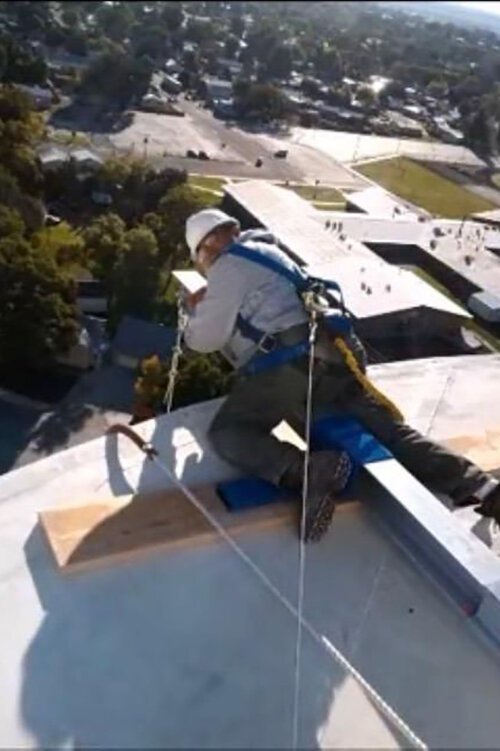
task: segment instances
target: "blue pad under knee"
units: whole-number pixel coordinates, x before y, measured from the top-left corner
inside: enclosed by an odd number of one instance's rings
[[[392,458],[392,454],[370,433],[357,421],[351,417],[332,416],[319,419],[311,427],[311,442],[312,450],[346,450],[353,462],[353,471],[345,489],[339,496],[345,496],[352,486],[359,467],[368,463]],[[230,511],[237,511],[266,505],[280,501],[292,499],[293,495],[271,483],[256,477],[247,477],[218,484],[217,491],[222,500]]]
[[[266,505],[280,501],[289,500],[293,497],[291,493],[265,480],[255,477],[246,477],[220,483],[217,486],[218,495],[230,511],[237,511]]]
[[[350,417],[342,416],[330,416],[318,419],[312,426],[311,433],[311,442],[312,450],[324,450],[328,449],[345,450],[354,462],[359,466],[378,461],[393,458],[391,453],[369,432],[356,420]]]

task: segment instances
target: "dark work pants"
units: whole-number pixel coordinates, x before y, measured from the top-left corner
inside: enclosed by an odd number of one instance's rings
[[[299,449],[274,437],[270,432],[284,419],[300,436],[304,437],[307,379],[307,362],[303,360],[296,364],[287,364],[250,377],[243,377],[239,379],[214,419],[209,432],[211,443],[219,456],[247,473],[278,484],[288,468],[301,454]],[[313,387],[313,419],[339,410],[359,420],[394,456],[403,466],[432,491],[450,495],[455,502],[463,501],[488,479],[488,475],[466,459],[437,444],[402,422],[396,421],[389,411],[364,391],[346,367],[317,360],[315,364]]]

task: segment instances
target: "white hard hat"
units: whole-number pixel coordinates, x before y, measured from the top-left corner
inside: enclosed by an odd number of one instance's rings
[[[205,209],[189,217],[186,223],[186,241],[189,248],[192,260],[195,260],[198,247],[204,238],[218,227],[228,224],[239,225],[238,221],[224,212],[218,209]]]

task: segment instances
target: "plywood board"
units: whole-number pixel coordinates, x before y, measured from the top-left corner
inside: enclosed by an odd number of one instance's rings
[[[39,518],[59,567],[65,570],[82,570],[104,563],[127,560],[141,553],[209,542],[218,539],[219,535],[198,510],[177,490],[170,490],[108,498],[81,504],[49,509],[40,513]],[[231,534],[276,526],[290,526],[296,522],[297,504],[289,501],[236,513],[229,513],[218,497],[213,486],[203,486],[192,489],[196,496],[203,504]]]
[[[464,456],[476,464],[485,471],[491,472],[500,470],[500,431],[486,430],[482,434],[476,435],[460,436],[448,439],[444,442],[447,447],[456,452]]]
[[[219,537],[217,532],[179,490],[169,489],[155,492],[115,497],[46,510],[40,513],[40,520],[59,568],[69,571],[84,570],[100,565],[128,560],[141,554],[214,541]],[[216,493],[214,486],[206,485],[193,489],[196,496],[215,517],[231,534],[268,528],[297,525],[298,503],[283,502],[236,513],[228,512]],[[463,454],[487,471],[500,470],[500,431],[485,431],[483,435],[455,437],[444,442],[451,449]]]

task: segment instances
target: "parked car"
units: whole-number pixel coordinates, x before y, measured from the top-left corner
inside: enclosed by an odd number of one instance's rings
[[[198,157],[197,153],[193,150],[192,149],[188,149],[186,153],[186,157],[189,158],[198,158]]]
[[[209,160],[210,158],[205,151],[199,151],[198,156],[199,159],[202,160]]]
[[[258,168],[262,166],[263,162],[262,158],[258,157],[255,163],[255,167],[259,167]]]
[[[279,150],[278,150],[274,153],[274,157],[277,158],[286,159],[288,154],[288,151],[283,149]]]

